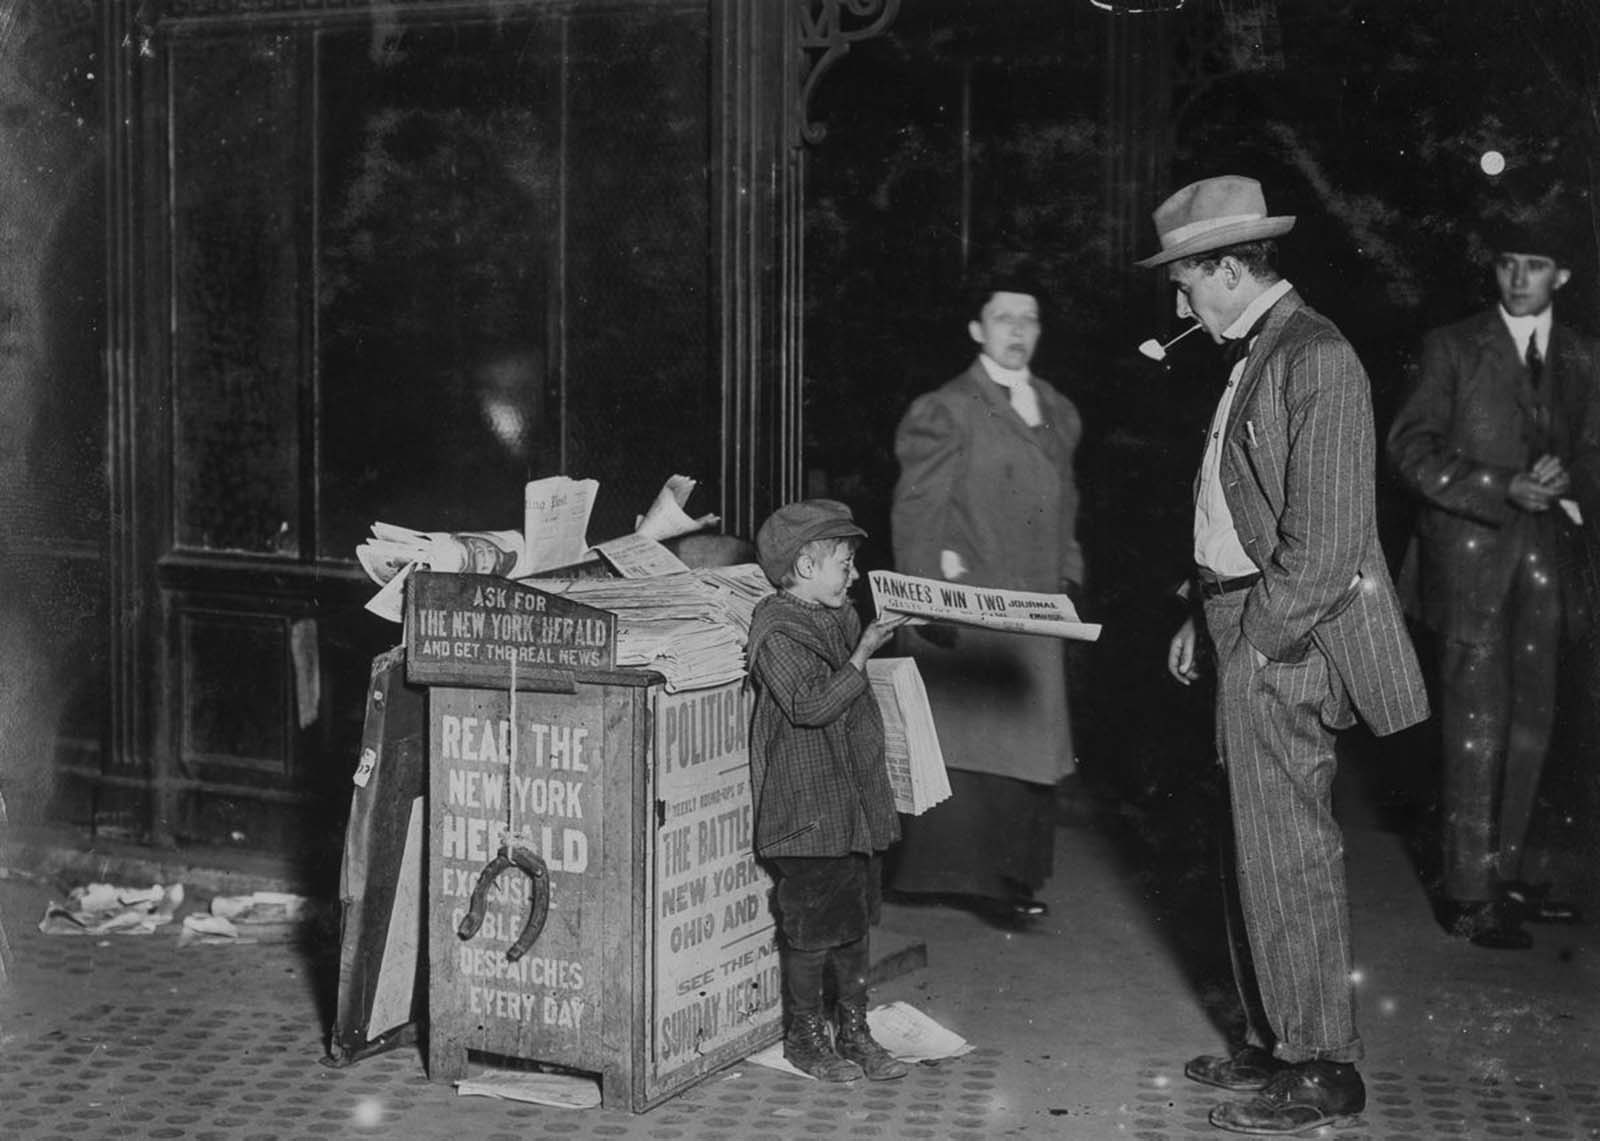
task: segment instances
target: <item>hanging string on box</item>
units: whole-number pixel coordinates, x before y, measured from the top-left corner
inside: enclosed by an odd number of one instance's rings
[[[531,831],[513,834],[513,805],[515,794],[519,740],[517,716],[517,658],[514,652],[511,658],[508,700],[510,724],[507,747],[506,810],[505,828],[497,854],[481,871],[472,893],[468,909],[458,926],[457,935],[463,942],[472,939],[482,926],[490,891],[500,874],[514,867],[522,871],[531,882],[529,911],[520,935],[506,952],[506,961],[515,962],[525,955],[542,933],[549,907],[550,879],[547,864],[531,844]]]

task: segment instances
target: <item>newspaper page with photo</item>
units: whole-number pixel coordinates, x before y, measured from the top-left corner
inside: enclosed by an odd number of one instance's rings
[[[1010,632],[1087,641],[1098,640],[1102,626],[1081,621],[1071,600],[1065,595],[1006,590],[914,577],[876,569],[869,573],[870,586],[877,611],[904,613],[929,622],[946,622]]]

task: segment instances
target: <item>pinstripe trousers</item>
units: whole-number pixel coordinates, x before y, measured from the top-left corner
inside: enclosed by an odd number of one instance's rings
[[[1318,1059],[1352,1063],[1364,1055],[1355,1026],[1351,944],[1342,834],[1331,810],[1331,789],[1336,766],[1333,732],[1321,721],[1321,709],[1329,691],[1329,664],[1315,648],[1300,662],[1257,665],[1255,650],[1241,634],[1241,618],[1248,591],[1207,599],[1204,612],[1217,661],[1217,745],[1230,790],[1238,914],[1243,917],[1249,963],[1242,963],[1235,948],[1235,973],[1246,1013],[1259,1009],[1268,1023],[1250,1033],[1283,1060],[1293,1063]]]

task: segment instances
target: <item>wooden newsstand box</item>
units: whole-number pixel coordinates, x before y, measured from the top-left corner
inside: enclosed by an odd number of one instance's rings
[[[752,817],[748,767],[749,700],[742,682],[669,694],[657,673],[615,668],[615,616],[506,579],[419,572],[409,585],[406,622],[407,680],[427,687],[428,829],[427,860],[428,1070],[435,1081],[467,1076],[470,1051],[485,1060],[516,1059],[600,1075],[603,1105],[640,1112],[777,1039],[781,1023],[781,990],[769,880],[751,855]],[[463,924],[486,868],[502,853],[514,858],[485,891],[477,931],[463,938]],[[543,928],[521,954],[530,915],[543,912]]]

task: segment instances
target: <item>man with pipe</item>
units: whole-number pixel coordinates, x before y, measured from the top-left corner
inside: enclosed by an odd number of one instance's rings
[[[1236,978],[1247,1022],[1244,1042],[1226,1056],[1198,1056],[1185,1067],[1188,1078],[1254,1097],[1220,1105],[1209,1116],[1217,1128],[1253,1134],[1288,1134],[1350,1121],[1366,1104],[1357,1064],[1364,1050],[1355,1026],[1351,947],[1341,831],[1331,811],[1335,732],[1363,720],[1374,733],[1390,734],[1427,718],[1424,683],[1378,540],[1375,518],[1375,434],[1367,376],[1351,345],[1331,322],[1308,306],[1275,268],[1276,239],[1293,228],[1293,216],[1270,216],[1256,180],[1225,175],[1193,183],[1171,196],[1153,214],[1162,249],[1138,265],[1166,268],[1180,317],[1197,320],[1231,357],[1229,379],[1213,418],[1196,487],[1192,589],[1216,662],[1216,743],[1230,791],[1233,875],[1225,877]],[[1199,625],[1192,616],[1171,640],[1167,668],[1182,685],[1196,681]]]

